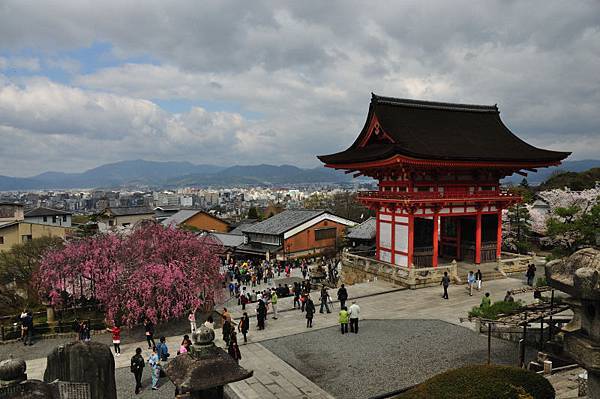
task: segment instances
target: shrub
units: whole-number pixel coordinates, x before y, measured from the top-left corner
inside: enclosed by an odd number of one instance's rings
[[[493,303],[490,307],[481,307],[477,306],[472,308],[472,309],[469,313],[469,317],[476,317],[485,319],[496,320],[500,314],[505,314],[512,313],[524,304],[520,301],[510,302],[498,301]]]
[[[451,370],[437,375],[408,391],[396,397],[400,399],[487,399],[555,399],[555,391],[551,384],[542,376],[530,371],[514,367],[502,366],[473,365]]]

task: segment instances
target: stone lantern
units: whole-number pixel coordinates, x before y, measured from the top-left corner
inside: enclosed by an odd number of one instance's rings
[[[600,398],[600,251],[592,248],[585,248],[576,252],[568,258],[551,262],[546,267],[545,271],[548,284],[570,295],[567,301],[572,307],[574,314],[572,322],[564,328],[564,347],[580,365],[588,371],[588,395],[592,398]]]
[[[194,342],[189,352],[177,356],[169,362],[165,369],[165,373],[169,378],[179,389],[180,394],[190,398],[205,399],[222,399],[224,395],[224,385],[249,378],[253,375],[253,371],[249,371],[239,366],[228,353],[214,344],[215,332],[211,329],[203,325],[191,336]]]
[[[27,380],[26,367],[26,362],[22,359],[15,359],[10,356],[10,358],[0,362],[0,387],[9,386],[18,384],[23,381]]]

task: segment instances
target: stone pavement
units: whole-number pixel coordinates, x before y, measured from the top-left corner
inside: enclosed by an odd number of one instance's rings
[[[485,283],[482,292],[476,292],[471,298],[467,293],[464,286],[451,286],[449,290],[450,300],[441,299],[442,287],[434,287],[415,290],[400,289],[390,284],[380,281],[356,285],[347,287],[351,299],[359,297],[358,302],[361,308],[361,318],[374,319],[439,319],[469,327],[470,323],[460,323],[459,318],[465,316],[471,307],[479,305],[483,292],[490,291],[493,300],[503,299],[506,290],[519,287],[523,284],[522,280],[509,278]],[[240,393],[242,398],[263,398],[268,399],[282,397],[282,393],[291,391],[298,397],[330,397],[312,382],[257,343],[268,339],[306,332],[304,314],[292,309],[293,298],[284,298],[279,301],[280,316],[278,320],[273,320],[270,314],[264,331],[255,330],[255,320],[251,319],[251,328],[248,345],[240,345],[243,357],[242,363],[253,369],[256,375],[242,383],[231,384],[231,388]],[[146,342],[124,343],[122,345],[122,356],[115,358],[116,368],[127,367],[136,347],[143,347],[146,356]],[[315,314],[313,330],[338,325],[337,314],[340,305],[336,303],[331,314]],[[27,371],[30,378],[42,379],[45,368],[45,358],[27,361]],[[181,341],[181,335],[189,332],[183,330],[180,336],[167,337],[167,342],[173,357]],[[241,306],[236,305],[229,309],[235,319],[242,315]],[[217,329],[215,343],[222,346],[221,333]],[[516,298],[531,301],[533,295],[527,294]],[[318,291],[310,293],[317,306]],[[255,306],[248,306],[247,311],[251,316],[254,312]],[[331,290],[331,297],[336,298],[336,290]],[[299,391],[293,390],[292,385]]]

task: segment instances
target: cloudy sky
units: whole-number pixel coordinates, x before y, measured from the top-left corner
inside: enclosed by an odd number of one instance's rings
[[[571,159],[600,159],[600,2],[595,0],[571,2],[546,0],[534,1],[290,1],[82,1],[31,2],[3,0],[0,5],[0,175],[26,176],[49,170],[80,171],[103,163],[129,159],[174,160],[224,165],[266,163],[318,166],[315,155],[343,150],[352,142],[364,122],[371,92],[388,96],[499,105],[505,123],[519,136],[540,147],[574,152]]]

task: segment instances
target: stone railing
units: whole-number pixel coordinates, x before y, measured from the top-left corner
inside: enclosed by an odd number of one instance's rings
[[[380,279],[389,282],[412,289],[426,287],[435,285],[439,285],[444,272],[448,272],[451,278],[455,282],[460,282],[457,271],[457,266],[455,262],[449,265],[434,267],[423,267],[419,268],[394,265],[390,263],[359,255],[345,252],[342,256],[342,282],[349,285]]]
[[[534,262],[535,258],[535,253],[531,253],[526,255],[517,254],[513,253],[502,252],[501,258],[498,262],[498,270],[505,275],[509,274],[518,273],[525,273],[529,264]]]

